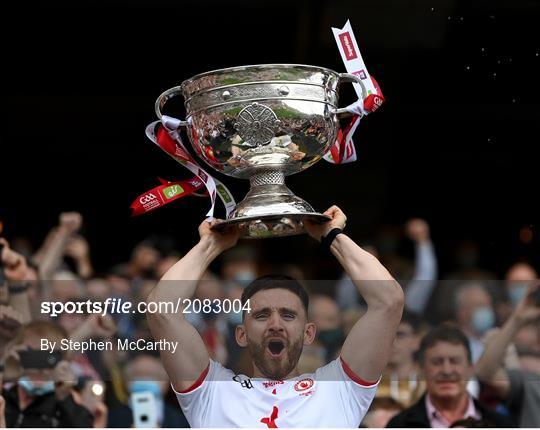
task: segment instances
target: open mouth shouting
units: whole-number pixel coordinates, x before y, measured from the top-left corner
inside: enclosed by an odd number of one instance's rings
[[[269,339],[267,348],[269,353],[271,357],[277,359],[282,358],[285,352],[285,344],[283,340],[281,339]]]

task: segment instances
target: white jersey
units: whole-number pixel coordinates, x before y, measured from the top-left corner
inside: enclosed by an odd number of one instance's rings
[[[192,427],[258,427],[267,428],[290,427],[351,427],[358,428],[374,397],[378,383],[367,383],[356,376],[340,358],[310,374],[305,374],[285,381],[270,381],[260,378],[249,378],[243,375],[237,375],[217,362],[210,360],[209,368],[188,391],[176,394],[185,416]]]

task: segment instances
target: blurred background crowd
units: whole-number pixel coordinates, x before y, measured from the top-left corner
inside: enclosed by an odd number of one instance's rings
[[[411,219],[401,226],[384,227],[372,241],[360,244],[379,258],[404,288],[406,300],[405,311],[395,339],[392,354],[375,399],[362,425],[367,427],[406,426],[428,426],[497,427],[507,425],[533,427],[540,425],[540,415],[536,407],[540,399],[540,304],[536,288],[537,272],[526,260],[515,261],[506,268],[480,267],[478,248],[474,242],[463,242],[456,251],[455,267],[447,273],[439,273],[437,242],[432,241],[429,224],[423,219]],[[22,351],[40,348],[39,339],[57,340],[68,337],[74,340],[151,339],[144,314],[114,314],[108,315],[64,313],[55,318],[39,312],[41,301],[104,301],[111,296],[136,303],[144,300],[157,280],[193,245],[167,237],[151,236],[136,245],[127,260],[99,270],[94,267],[92,256],[108,249],[91,249],[88,239],[82,234],[83,216],[76,212],[64,212],[41,243],[34,244],[29,237],[1,237],[0,352],[2,359],[2,399],[0,403],[0,424],[9,427],[129,427],[134,424],[129,397],[133,392],[152,391],[156,400],[158,422],[161,427],[188,427],[172,392],[157,352],[113,351],[65,352],[49,366],[24,363]],[[310,294],[310,318],[318,327],[317,342],[304,349],[299,365],[300,373],[311,372],[335,358],[348,332],[366,309],[351,280],[344,273],[327,281],[316,277],[322,271],[340,271],[332,256],[316,248],[308,249],[309,257],[298,264],[293,261],[278,263],[264,254],[264,241],[245,241],[222,255],[198,286],[195,297],[201,299],[239,299],[245,285],[258,276],[271,273],[289,275],[303,282]],[[241,322],[241,313],[190,313],[187,317],[200,333],[212,358],[239,373],[250,374],[249,359],[234,341],[234,327]],[[452,411],[452,401],[441,417],[423,407],[426,392],[435,400],[441,392],[459,399],[474,399],[470,416],[458,410]],[[441,345],[458,348],[453,354],[437,350]],[[400,243],[409,243],[412,253],[402,253]],[[454,382],[450,388],[440,382]]]

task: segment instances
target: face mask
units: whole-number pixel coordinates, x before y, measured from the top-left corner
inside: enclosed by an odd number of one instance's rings
[[[147,381],[141,380],[143,381],[133,381],[130,385],[130,393],[147,392],[152,392],[156,398],[162,397],[161,387],[159,383],[155,381]]]
[[[231,312],[227,314],[227,319],[229,324],[233,326],[236,326],[242,324],[242,312],[237,312],[239,313],[233,312],[231,310]]]
[[[527,291],[528,286],[525,284],[516,284],[508,291],[508,295],[512,304],[512,305],[516,305],[525,295]]]
[[[155,381],[146,381],[135,381],[131,383],[129,388],[131,393],[146,392],[151,392],[154,396],[156,402],[157,418],[158,423],[162,424],[164,415],[164,403],[161,389],[161,385]]]
[[[473,327],[477,334],[484,334],[488,330],[492,328],[495,324],[495,315],[493,311],[490,307],[482,307],[476,309],[473,314],[472,321]]]
[[[341,329],[337,328],[335,329],[325,330],[319,331],[318,337],[320,341],[328,350],[333,352],[336,349],[340,347],[343,341],[343,334]]]
[[[241,286],[245,286],[249,283],[255,279],[255,273],[249,270],[243,270],[237,272],[234,277],[234,281],[240,282],[243,285]]]
[[[28,395],[33,396],[40,396],[52,393],[55,389],[54,382],[52,381],[48,381],[45,383],[37,385],[32,381],[28,377],[22,376],[18,381],[18,383]]]

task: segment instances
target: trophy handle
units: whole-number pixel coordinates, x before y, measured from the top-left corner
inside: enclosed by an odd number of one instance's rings
[[[181,93],[181,86],[177,86],[169,89],[165,91],[156,99],[155,106],[155,112],[157,116],[161,121],[163,115],[161,111],[168,100],[175,97]],[[180,121],[178,127],[187,127],[187,121]]]
[[[362,90],[362,98],[365,99],[368,95],[367,91],[363,83],[361,78],[355,75],[347,73],[339,73],[339,83],[345,82],[349,82],[356,83],[360,85]],[[345,109],[347,108],[338,108],[335,113],[342,118],[353,115]]]

